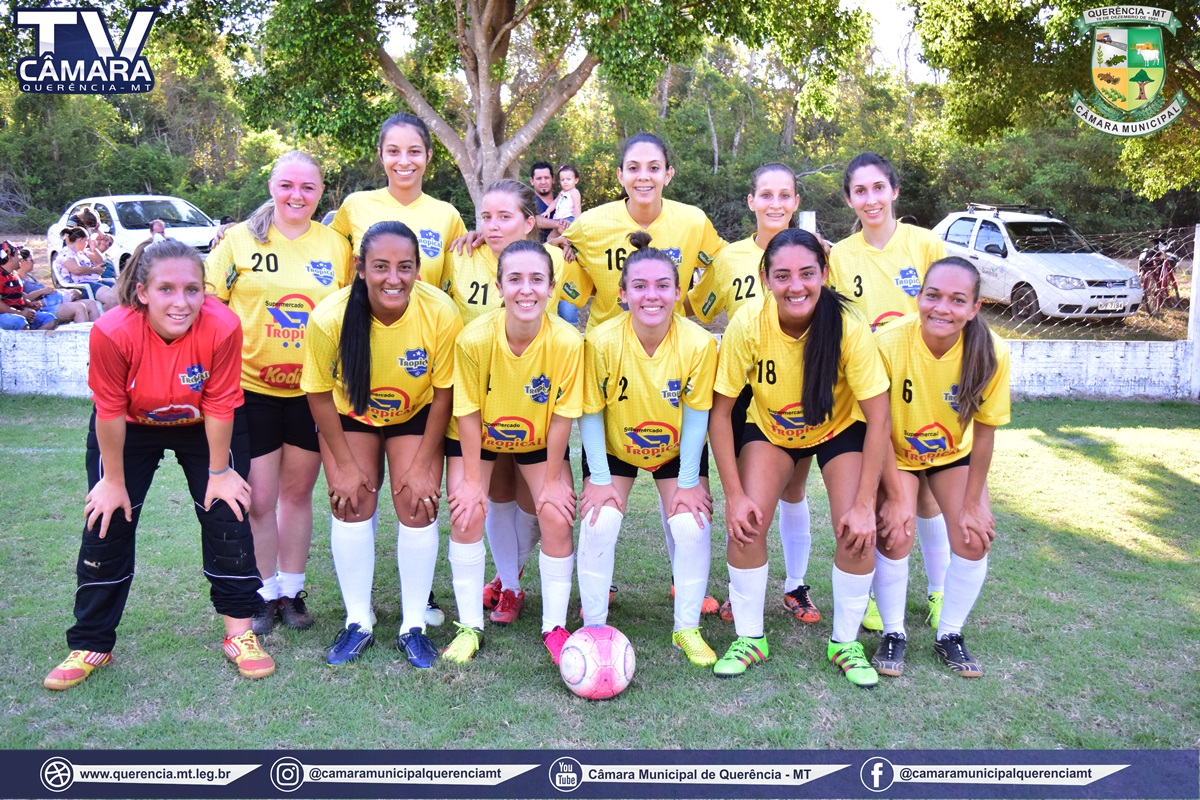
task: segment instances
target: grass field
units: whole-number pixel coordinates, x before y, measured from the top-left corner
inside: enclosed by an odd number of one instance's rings
[[[415,671],[393,647],[399,615],[391,509],[381,518],[375,591],[379,644],[355,665],[331,670],[321,654],[342,624],[342,609],[328,549],[328,513],[320,509],[309,575],[310,606],[319,621],[311,632],[278,631],[265,640],[279,670],[263,681],[242,680],[220,652],[220,629],[200,573],[198,529],[178,466],[165,459],[141,522],[137,575],[112,664],[66,694],[44,691],[40,679],[65,655],[84,491],[82,443],[89,405],[81,400],[3,396],[0,401],[8,474],[0,500],[0,535],[3,716],[0,738],[6,748],[565,748],[1195,748],[1200,746],[1200,537],[1200,405],[1057,401],[1017,403],[1012,424],[1000,430],[990,484],[1000,533],[991,558],[991,573],[967,630],[967,642],[988,671],[983,679],[967,681],[946,673],[932,653],[932,632],[922,624],[924,577],[916,556],[910,591],[908,672],[868,693],[853,687],[823,658],[829,630],[831,541],[824,490],[812,480],[815,538],[809,580],[824,619],[804,628],[777,603],[783,566],[774,532],[766,624],[772,659],[740,679],[722,681],[692,666],[670,646],[669,569],[652,490],[645,479],[636,488],[618,553],[618,596],[609,620],[633,640],[639,663],[634,684],[615,701],[589,704],[567,693],[538,638],[540,612],[535,558],[525,576],[533,591],[521,622],[506,629],[489,627],[485,648],[472,663]],[[435,588],[450,618],[454,616],[444,538]],[[706,621],[706,636],[719,653],[734,639],[732,625]],[[711,587],[725,598],[723,548],[715,546]],[[439,645],[449,641],[448,625],[431,633]],[[877,638],[864,632],[861,637],[870,655]]]

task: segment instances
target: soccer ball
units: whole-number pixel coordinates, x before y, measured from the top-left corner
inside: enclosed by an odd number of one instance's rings
[[[560,672],[567,686],[578,696],[591,700],[609,699],[619,694],[629,685],[635,670],[635,657],[633,648],[625,635],[615,628],[607,625],[581,628],[569,637],[563,647],[560,659]]]

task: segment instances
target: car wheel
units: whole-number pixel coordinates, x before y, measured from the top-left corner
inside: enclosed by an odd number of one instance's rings
[[[1010,309],[1013,320],[1031,322],[1036,321],[1040,316],[1040,305],[1035,291],[1031,286],[1023,285],[1018,287],[1013,291]]]

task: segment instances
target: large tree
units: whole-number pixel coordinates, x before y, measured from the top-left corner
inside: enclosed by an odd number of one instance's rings
[[[261,25],[251,59],[256,69],[244,89],[252,120],[287,120],[304,134],[328,134],[369,147],[382,114],[394,109],[396,95],[426,122],[456,164],[477,204],[487,184],[515,174],[526,147],[601,66],[614,84],[649,95],[666,64],[695,56],[707,36],[740,40],[755,48],[770,39],[789,62],[802,66],[814,78],[827,80],[868,36],[864,14],[841,9],[839,0],[815,0],[797,5],[751,0],[655,0],[639,2],[592,0],[278,0]]]

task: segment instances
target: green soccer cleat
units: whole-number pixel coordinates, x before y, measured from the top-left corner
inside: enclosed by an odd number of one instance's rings
[[[711,667],[718,661],[715,653],[702,637],[701,631],[699,627],[675,631],[672,635],[672,644],[684,653],[692,664],[703,667]]]
[[[872,631],[882,631],[884,627],[880,613],[874,597],[871,596],[861,624],[862,628]]]
[[[769,658],[769,648],[765,636],[760,638],[739,637],[732,643],[724,656],[716,662],[713,668],[714,674],[719,677],[732,677],[741,675],[746,672],[749,667],[763,662]]]
[[[841,669],[847,678],[852,684],[861,688],[873,688],[878,682],[878,674],[865,657],[862,645],[857,641],[838,643],[830,640],[827,647],[827,655],[831,663]]]
[[[451,644],[443,650],[442,658],[455,663],[466,663],[482,648],[484,639],[482,630],[473,628],[455,621],[458,631]]]

